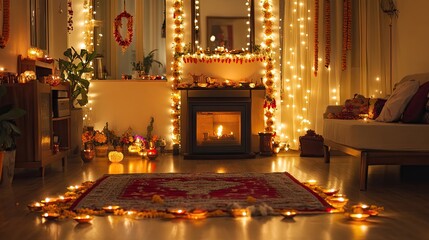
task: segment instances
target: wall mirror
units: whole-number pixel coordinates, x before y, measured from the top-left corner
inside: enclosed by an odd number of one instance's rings
[[[30,43],[32,47],[36,47],[43,50],[47,51],[48,49],[48,5],[47,0],[30,0]]]
[[[252,51],[254,46],[254,0],[192,0],[191,5],[193,23],[192,28],[192,51],[201,50],[213,50],[219,47],[230,50],[245,50]]]

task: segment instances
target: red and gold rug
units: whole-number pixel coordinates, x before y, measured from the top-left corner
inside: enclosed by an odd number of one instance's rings
[[[333,208],[324,199],[296,179],[288,173],[224,173],[220,174],[214,173],[154,173],[150,174],[128,174],[106,175],[99,179],[71,205],[71,210],[88,209],[101,209],[106,206],[114,205],[119,206],[123,209],[140,211],[151,210],[164,211],[169,208],[198,209],[204,209],[208,211],[221,210],[227,211],[232,205],[244,207],[255,206],[268,206],[273,209],[294,209],[301,212],[328,212]]]

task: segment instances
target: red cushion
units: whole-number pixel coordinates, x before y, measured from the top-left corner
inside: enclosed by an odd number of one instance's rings
[[[421,85],[416,93],[412,98],[406,108],[403,114],[402,118],[402,122],[407,123],[421,123],[422,121],[423,116],[425,112],[425,107],[428,100],[429,86],[429,82],[427,82],[422,85]]]

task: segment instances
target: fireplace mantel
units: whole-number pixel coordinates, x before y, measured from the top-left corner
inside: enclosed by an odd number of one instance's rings
[[[196,104],[201,103],[210,108],[218,109],[223,106],[228,109],[230,104],[235,105],[246,102],[245,107],[249,109],[245,111],[244,120],[243,124],[248,124],[248,139],[244,140],[247,145],[246,149],[240,156],[248,157],[253,155],[259,151],[259,132],[263,131],[264,127],[264,114],[263,107],[265,92],[265,88],[193,88],[181,89],[181,144],[182,146],[181,151],[187,158],[216,158],[220,157],[227,158],[237,158],[238,155],[232,150],[231,155],[227,152],[203,154],[195,150],[194,144],[196,140],[193,136],[196,132],[192,122],[196,123],[192,118],[192,109]],[[189,153],[196,155],[189,157]]]

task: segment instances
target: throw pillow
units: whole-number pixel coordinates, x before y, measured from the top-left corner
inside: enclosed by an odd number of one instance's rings
[[[419,82],[415,80],[412,80],[403,82],[397,85],[392,94],[388,99],[385,104],[381,112],[376,121],[385,122],[394,122],[399,120],[405,109],[407,105],[413,96],[417,91],[419,87]]]
[[[388,99],[378,98],[372,98],[374,99],[370,99],[370,104],[368,114],[369,119],[376,119],[380,114],[387,100]]]
[[[426,104],[428,101],[429,86],[429,82],[425,82],[427,83],[422,84],[419,88],[415,95],[412,97],[403,114],[402,118],[402,122],[407,123],[421,123],[422,121],[423,116],[425,112]]]
[[[342,112],[346,112],[347,117],[348,115],[354,115],[354,118],[358,119],[360,114],[368,114],[369,104],[370,99],[365,97],[361,95],[355,94],[354,98],[346,100]]]

